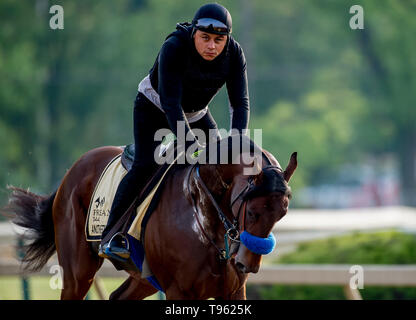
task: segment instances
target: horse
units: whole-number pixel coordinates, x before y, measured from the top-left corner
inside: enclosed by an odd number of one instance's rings
[[[167,299],[246,299],[246,282],[249,274],[258,272],[263,254],[251,248],[241,239],[243,234],[267,242],[274,226],[287,213],[291,195],[288,183],[297,166],[297,153],[292,153],[287,167],[283,170],[274,155],[261,148],[261,156],[250,163],[244,163],[243,152],[237,155],[238,161],[226,164],[209,164],[177,165],[166,178],[159,200],[147,223],[144,238],[144,249],[149,267],[163,289]],[[56,191],[49,195],[41,196],[17,187],[11,187],[8,210],[14,214],[14,223],[29,230],[30,241],[22,262],[27,270],[39,271],[56,251],[63,275],[63,287],[60,299],[84,299],[103,261],[97,254],[97,242],[86,242],[85,230],[86,216],[94,189],[103,170],[109,162],[123,151],[122,147],[106,146],[90,150],[81,156],[66,173]],[[159,291],[137,270],[126,270],[130,276],[110,295],[110,299],[143,299]],[[258,167],[258,174],[246,175],[244,169]]]

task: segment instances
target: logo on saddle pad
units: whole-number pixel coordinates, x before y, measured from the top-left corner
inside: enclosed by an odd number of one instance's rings
[[[95,207],[96,209],[100,207],[101,208],[102,208],[105,202],[105,197],[103,197],[100,201],[100,197],[98,197],[95,201],[96,205]]]
[[[104,206],[105,202],[105,197],[100,198],[100,196],[98,196],[98,198],[94,201],[95,205],[91,212],[91,217],[90,217],[92,222],[91,229],[92,233],[97,234],[102,234],[103,231],[105,227],[104,221],[107,221],[111,210]]]

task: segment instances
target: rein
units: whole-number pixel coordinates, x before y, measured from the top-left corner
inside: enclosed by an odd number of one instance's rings
[[[224,213],[213,196],[200,175],[199,164],[195,163],[189,171],[188,176],[188,182],[187,184],[188,192],[192,199],[195,218],[201,231],[204,235],[218,251],[221,260],[227,260],[231,257],[229,241],[239,243],[240,241],[240,234],[244,234],[244,239],[250,238],[258,238],[245,231],[245,218],[248,199],[244,199],[244,195],[254,186],[252,175],[247,180],[247,184],[231,202],[230,207],[231,211],[237,200],[243,198],[233,222],[230,221]],[[190,191],[190,185],[189,181],[192,173],[195,169],[196,175],[196,179],[204,192],[216,210],[219,218],[223,224],[225,229],[224,239],[225,249],[220,249],[210,237],[206,233],[198,218],[198,211],[195,199]],[[272,165],[266,155],[266,158],[270,164],[262,169],[262,171],[269,169],[276,169],[282,172],[282,168]],[[239,223],[242,208],[242,222],[239,230]]]
[[[235,242],[239,242],[239,233],[237,228],[238,222],[238,218],[234,218],[233,222],[230,221],[224,213],[214,198],[206,185],[202,179],[200,175],[199,169],[199,165],[195,164],[190,170],[188,174],[188,181],[187,185],[188,189],[188,192],[192,199],[194,212],[194,215],[200,229],[206,238],[208,239],[218,252],[221,260],[228,260],[230,257],[230,250],[228,240]],[[198,211],[195,198],[194,198],[190,189],[190,185],[189,181],[191,175],[195,168],[196,176],[197,180],[205,193],[215,208],[217,212],[218,216],[220,220],[223,224],[226,231],[224,237],[225,249],[220,249],[210,237],[206,233],[198,218]]]

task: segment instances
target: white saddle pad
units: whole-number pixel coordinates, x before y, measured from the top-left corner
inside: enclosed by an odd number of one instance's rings
[[[117,188],[120,182],[127,173],[127,171],[123,166],[121,162],[121,154],[111,160],[103,171],[97,184],[90,202],[85,229],[87,241],[100,241],[102,233],[106,225]]]

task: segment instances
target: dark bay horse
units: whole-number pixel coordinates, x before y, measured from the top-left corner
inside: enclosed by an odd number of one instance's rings
[[[244,231],[262,239],[270,234],[275,223],[287,213],[291,189],[286,185],[297,166],[297,155],[293,153],[285,170],[281,169],[279,163],[269,152],[262,150],[262,158],[247,164],[207,164],[198,166],[192,165],[179,166],[167,177],[159,201],[146,226],[144,246],[149,267],[165,292],[167,299],[245,299],[245,286],[248,274],[259,270],[262,255],[251,251],[242,242],[232,248],[228,259],[221,259],[219,249],[225,247],[224,224],[217,214],[220,210],[229,221],[234,221],[240,232]],[[27,269],[35,271],[43,267],[55,251],[63,271],[63,287],[60,299],[84,299],[103,260],[97,254],[96,243],[86,242],[85,229],[86,217],[93,191],[101,173],[110,160],[122,152],[122,148],[109,146],[91,150],[83,155],[67,172],[56,192],[49,196],[40,196],[23,189],[11,187],[12,192],[7,210],[15,215],[14,223],[29,229],[31,238],[24,261]],[[110,299],[142,299],[158,291],[146,279],[142,279],[139,272],[129,271],[130,275],[122,285],[110,295]],[[248,176],[243,173],[244,168],[259,166],[259,174]]]

